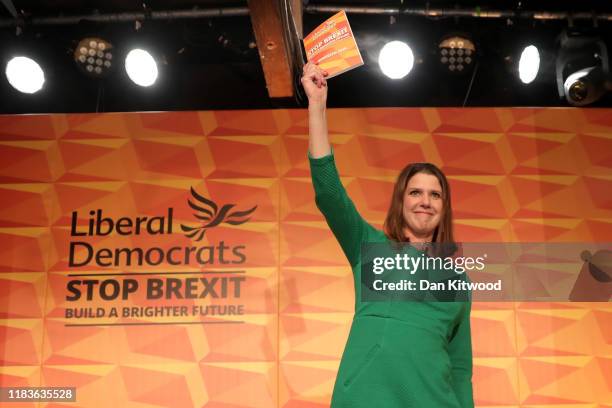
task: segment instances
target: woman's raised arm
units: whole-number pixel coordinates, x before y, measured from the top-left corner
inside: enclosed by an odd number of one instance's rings
[[[308,110],[309,114],[309,151],[312,158],[319,158],[329,155],[331,151],[328,135],[326,115],[327,83],[325,77],[329,74],[315,64],[307,63],[304,67],[301,82],[308,98],[309,104]]]
[[[326,108],[327,86],[326,79],[327,73],[317,66],[309,63],[305,65],[301,81],[309,100],[309,144],[311,176],[315,193],[315,199],[317,206],[324,216],[330,228],[336,237],[351,265],[357,265],[360,259],[360,249],[366,233],[374,228],[368,225],[359,214],[341,182],[335,164],[328,137],[326,118]]]

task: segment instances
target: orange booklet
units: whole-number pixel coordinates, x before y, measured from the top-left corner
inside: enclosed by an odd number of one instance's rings
[[[330,74],[327,78],[330,78],[357,67],[363,65],[363,61],[348,21],[345,11],[342,10],[327,20],[305,37],[303,41],[308,61],[316,63]]]

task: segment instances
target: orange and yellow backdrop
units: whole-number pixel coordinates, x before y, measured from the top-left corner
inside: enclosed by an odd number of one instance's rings
[[[0,116],[0,386],[76,386],[77,403],[11,403],[11,406],[158,407],[201,406],[213,408],[264,407],[302,408],[328,406],[335,376],[352,317],[353,293],[351,272],[335,240],[315,206],[306,156],[308,123],[305,110],[246,111]],[[451,180],[457,239],[467,242],[612,242],[612,110],[601,109],[382,109],[333,109],[328,112],[331,137],[342,180],[363,216],[377,227],[382,224],[395,176],[408,161],[430,161],[441,167]],[[478,407],[612,408],[612,308],[609,303],[507,303],[474,303],[472,314],[475,401]],[[240,298],[228,302],[244,305],[244,315],[228,316],[66,318],[66,309],[77,307],[108,308],[159,305],[185,306],[223,304],[224,299],[146,299],[140,291],[127,299],[67,301],[67,282],[76,275],[151,274],[130,276],[144,284],[150,277],[184,279],[211,270],[222,272],[239,267],[245,280]],[[172,234],[153,234],[77,237],[98,248],[160,247],[242,246],[246,260],[238,266],[224,263],[143,266],[131,265],[70,267],[71,217],[76,210],[80,231],[86,228],[89,210],[101,209],[111,219],[164,216],[170,207],[174,212]],[[246,224],[224,224],[208,229],[200,242],[183,234],[180,225],[201,226],[188,202],[191,188],[220,205],[234,203],[236,211],[258,206]]]

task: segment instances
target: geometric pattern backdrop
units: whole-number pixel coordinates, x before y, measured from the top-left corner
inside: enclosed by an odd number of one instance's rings
[[[315,206],[307,159],[308,118],[305,110],[238,111],[0,116],[0,386],[76,386],[77,402],[69,406],[102,407],[205,406],[215,408],[262,407],[327,407],[351,320],[354,301],[351,272],[336,241]],[[456,239],[465,242],[612,242],[612,109],[425,109],[328,109],[329,129],[342,181],[364,218],[381,227],[396,174],[410,161],[429,161],[442,168],[452,184]],[[72,270],[68,263],[72,211],[79,212],[79,228],[86,226],[88,210],[99,209],[112,216],[155,216],[175,208],[172,236],[122,236],[114,234],[89,240],[102,247],[191,245],[179,226],[195,222],[187,205],[190,187],[219,203],[236,203],[243,209],[259,206],[249,222],[239,225],[224,224],[208,231],[199,245],[227,242],[244,244],[249,260],[242,267],[249,279],[244,289],[245,315],[218,320],[243,320],[242,324],[182,324],[67,327],[66,283]],[[479,407],[612,408],[612,303],[484,303],[473,304],[472,323],[475,404]],[[201,265],[161,265],[147,269],[158,273],[206,270]],[[134,267],[91,268],[86,273],[138,272]],[[214,300],[179,300],[170,303],[189,306],[211,304]],[[103,320],[154,322],[164,318]],[[147,300],[136,298],[124,304],[145,305]]]

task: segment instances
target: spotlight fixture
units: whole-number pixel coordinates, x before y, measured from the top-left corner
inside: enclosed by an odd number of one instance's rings
[[[408,44],[400,41],[391,41],[384,45],[380,52],[378,61],[381,71],[388,77],[392,79],[401,79],[410,73],[414,65],[414,54]]]
[[[608,90],[612,89],[612,78],[610,74],[607,47],[600,37],[593,35],[588,35],[574,31],[565,31],[559,36],[558,43],[559,47],[556,62],[556,79],[560,98],[565,98],[570,105],[577,106],[584,106],[595,102]]]
[[[131,50],[127,55],[125,61],[125,69],[130,79],[136,84],[142,87],[148,87],[152,85],[156,82],[158,75],[158,69],[157,64],[150,52],[137,48]]]
[[[593,66],[575,72],[569,76],[564,83],[564,92],[569,103],[575,106],[584,106],[592,103],[596,101],[607,91],[612,90],[612,81],[610,77],[605,75],[601,66]]]
[[[31,94],[38,92],[43,87],[45,80],[44,73],[40,65],[32,59],[24,56],[13,57],[7,64],[5,71],[7,79],[11,86],[20,92]]]
[[[81,39],[74,51],[74,60],[80,70],[89,76],[97,78],[105,77],[110,71],[113,66],[113,47],[111,43],[103,39],[96,37],[89,37]]]
[[[442,39],[438,45],[438,55],[440,63],[450,72],[459,74],[467,72],[473,66],[476,55],[476,48],[474,42],[465,36],[453,35]]]
[[[537,76],[539,70],[540,64],[540,55],[539,51],[537,47],[533,45],[529,45],[523,49],[519,61],[518,71],[520,80],[525,84],[528,84],[534,81]]]

